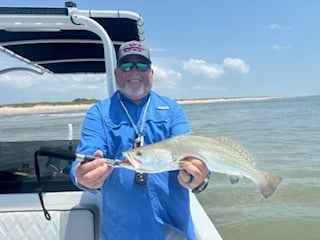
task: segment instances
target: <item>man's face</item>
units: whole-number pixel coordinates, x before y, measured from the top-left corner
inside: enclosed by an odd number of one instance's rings
[[[133,55],[132,56],[128,56],[121,60],[120,65],[123,67],[119,66],[115,69],[115,75],[116,81],[119,91],[127,97],[134,102],[138,104],[142,99],[150,93],[152,87],[153,81],[153,71],[149,64],[146,70],[144,66],[149,63],[142,57]]]

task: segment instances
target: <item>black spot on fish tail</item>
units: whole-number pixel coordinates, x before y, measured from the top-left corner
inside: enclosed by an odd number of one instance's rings
[[[233,175],[230,175],[229,178],[229,182],[230,180],[231,184],[235,184],[235,183],[239,182],[239,181],[241,177]]]
[[[264,181],[258,183],[258,187],[264,197],[267,198],[271,196],[275,191],[282,180],[282,177],[265,172],[264,174],[263,172],[264,177]]]

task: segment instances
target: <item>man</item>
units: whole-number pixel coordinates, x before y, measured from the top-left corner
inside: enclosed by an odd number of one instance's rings
[[[103,159],[98,158],[93,161],[84,164],[74,163],[71,172],[72,180],[79,188],[89,191],[101,191],[103,198],[103,212],[102,235],[103,239],[129,240],[134,239],[170,239],[191,239],[195,239],[192,219],[189,207],[189,188],[199,192],[205,188],[209,171],[205,164],[199,159],[189,158],[181,163],[181,170],[154,174],[142,174],[126,169],[116,168],[114,169],[106,164]],[[149,50],[144,44],[136,41],[130,41],[119,47],[117,67],[114,72],[118,89],[111,97],[96,104],[88,111],[84,121],[80,142],[77,153],[87,154],[114,159],[123,159],[122,152],[146,144],[151,144],[176,135],[191,133],[190,125],[182,108],[174,101],[166,97],[160,96],[151,90],[153,82],[153,72]]]

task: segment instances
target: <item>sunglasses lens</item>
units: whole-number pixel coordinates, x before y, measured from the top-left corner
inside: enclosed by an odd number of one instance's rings
[[[150,69],[150,64],[146,63],[136,62],[137,63],[133,62],[124,62],[126,63],[121,63],[120,66],[121,70],[126,71],[124,72],[128,72],[132,70],[133,66],[135,66],[138,71],[143,72],[148,71],[146,70]]]
[[[120,66],[121,70],[126,71],[124,72],[129,72],[133,67],[134,64],[131,62],[127,62],[125,63],[121,63]]]
[[[144,72],[148,70],[150,66],[149,64],[145,63],[138,63],[140,62],[136,63],[136,67],[138,71]]]

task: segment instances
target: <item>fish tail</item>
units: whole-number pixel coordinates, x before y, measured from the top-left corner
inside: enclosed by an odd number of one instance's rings
[[[263,173],[264,179],[264,180],[257,184],[259,189],[264,197],[267,198],[271,196],[277,188],[281,181],[282,181],[282,177],[266,172]]]

